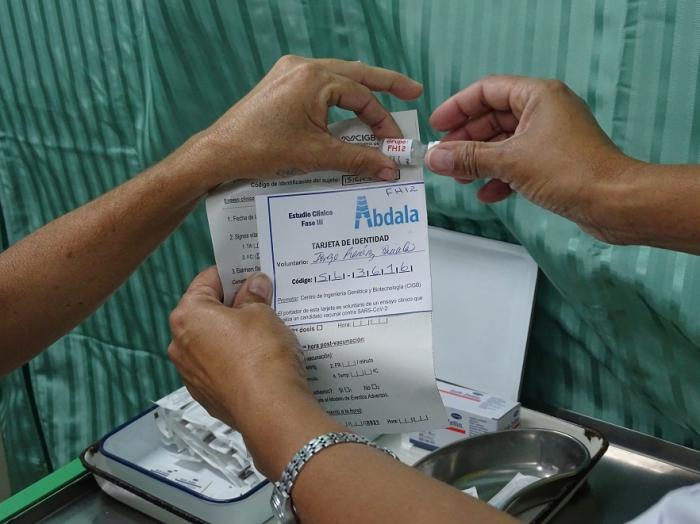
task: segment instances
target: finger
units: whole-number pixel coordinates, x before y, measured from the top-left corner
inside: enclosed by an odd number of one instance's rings
[[[317,157],[317,170],[336,170],[360,176],[366,176],[387,181],[398,180],[400,171],[396,163],[377,149],[343,142],[333,137],[329,137],[331,144],[326,150],[326,154],[321,157]]]
[[[335,59],[317,59],[313,61],[323,66],[332,72],[358,82],[373,91],[387,92],[403,100],[409,100],[417,98],[423,91],[422,84],[398,72],[382,68],[370,66],[362,63]]]
[[[180,353],[177,346],[175,345],[174,341],[171,340],[171,341],[167,349],[167,354],[170,359],[173,363],[177,363],[179,360]]]
[[[489,204],[501,201],[511,195],[513,191],[508,184],[497,179],[492,179],[479,189],[477,193],[477,198],[484,203]]]
[[[488,142],[498,142],[506,140],[512,136],[514,136],[510,133],[502,133],[489,139]]]
[[[333,81],[329,84],[327,93],[325,97],[327,105],[337,106],[354,112],[360,120],[369,126],[376,137],[380,139],[384,138],[403,137],[402,132],[387,109],[382,106],[371,91],[363,85],[340,75],[333,75]]]
[[[198,274],[190,284],[183,297],[196,298],[203,298],[214,299],[219,302],[223,301],[223,287],[217,271],[216,266],[211,266]]]
[[[486,141],[490,140],[494,137],[506,133],[513,133],[517,129],[518,121],[512,113],[500,111],[492,111],[483,115],[470,120],[463,126],[453,130],[442,138],[443,141],[466,140],[475,140]]]
[[[248,278],[242,285],[235,297],[233,303],[233,308],[240,308],[246,305],[256,303],[263,303],[269,305],[272,297],[273,288],[271,280],[263,273],[255,273]]]
[[[530,95],[541,81],[524,77],[512,76],[492,76],[478,81],[443,102],[432,114],[429,121],[431,126],[437,130],[449,131],[466,124],[469,119],[474,118],[494,110],[499,111],[512,112],[518,120]]]
[[[506,142],[452,141],[441,143],[428,151],[425,160],[426,166],[435,173],[450,176],[461,179],[471,180],[490,177],[496,175],[502,167]]]

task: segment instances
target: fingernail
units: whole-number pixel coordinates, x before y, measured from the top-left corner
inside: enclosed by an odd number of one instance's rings
[[[268,301],[270,300],[272,293],[272,284],[269,278],[265,274],[261,273],[260,274],[252,276],[248,283],[248,291],[253,294],[258,296]]]
[[[433,171],[439,173],[451,173],[454,169],[454,155],[451,150],[434,148],[430,150],[426,158],[427,167]]]
[[[381,179],[387,181],[391,181],[396,180],[397,176],[396,170],[395,170],[391,168],[383,168],[378,172],[377,176]]]

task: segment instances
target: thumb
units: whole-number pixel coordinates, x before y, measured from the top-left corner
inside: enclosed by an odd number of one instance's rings
[[[258,303],[269,304],[272,296],[272,281],[263,273],[255,273],[248,278],[243,284],[235,296],[233,303],[233,308],[240,308],[250,304]]]
[[[483,178],[494,177],[502,168],[504,146],[503,142],[457,141],[448,141],[430,149],[425,159],[426,166],[435,173],[450,176],[464,180],[472,180]]]
[[[334,139],[335,145],[328,149],[328,154],[326,158],[321,160],[320,169],[327,169],[341,171],[357,175],[367,176],[383,180],[390,181],[398,179],[399,173],[399,166],[391,159],[383,154],[377,149],[359,145],[350,144]]]

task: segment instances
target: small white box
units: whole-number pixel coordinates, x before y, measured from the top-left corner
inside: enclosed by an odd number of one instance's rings
[[[434,450],[461,439],[487,433],[519,427],[520,421],[520,403],[507,400],[472,389],[443,381],[437,380],[437,385],[448,415],[448,428],[425,431],[408,434],[410,443],[425,449]]]

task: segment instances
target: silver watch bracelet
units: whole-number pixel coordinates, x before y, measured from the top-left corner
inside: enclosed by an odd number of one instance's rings
[[[311,458],[325,449],[337,444],[350,443],[360,443],[381,450],[397,460],[400,458],[392,451],[379,446],[365,437],[354,433],[346,432],[331,432],[313,438],[296,453],[284,470],[279,480],[273,484],[273,493],[270,502],[276,517],[284,524],[298,523],[291,500],[291,492],[297,477]]]

